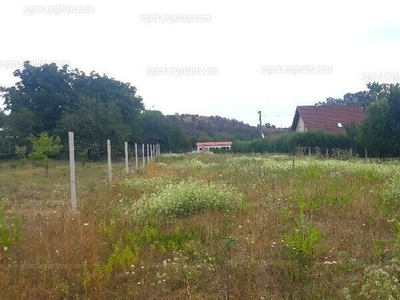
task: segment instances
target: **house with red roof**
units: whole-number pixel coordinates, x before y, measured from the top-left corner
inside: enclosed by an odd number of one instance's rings
[[[198,153],[199,152],[201,151],[203,152],[212,149],[221,149],[230,150],[232,146],[232,142],[230,141],[223,141],[221,142],[199,142],[196,144]]]
[[[346,133],[345,126],[353,123],[358,124],[362,122],[366,116],[361,106],[357,105],[315,105],[311,106],[297,106],[291,129],[291,131],[306,132],[316,130],[320,130],[335,133]]]

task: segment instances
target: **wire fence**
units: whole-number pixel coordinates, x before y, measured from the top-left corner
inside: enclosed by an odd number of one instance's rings
[[[140,167],[144,167],[156,158],[161,153],[160,144],[140,144],[134,143],[133,147],[134,159],[134,170],[137,171]],[[74,132],[68,132],[69,139],[68,144],[70,171],[71,204],[71,208],[73,212],[76,212],[77,208],[76,183],[75,164],[75,155],[78,149],[75,146]],[[112,180],[112,146],[111,140],[107,139],[105,144],[106,144],[107,161],[108,169],[108,184],[111,184]],[[127,174],[129,174],[129,156],[129,146],[128,142],[124,142],[124,146],[125,168]],[[86,157],[89,155],[86,151]]]

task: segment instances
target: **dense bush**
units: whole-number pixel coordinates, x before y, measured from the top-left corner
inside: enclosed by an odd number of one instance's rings
[[[142,221],[158,220],[168,218],[180,218],[187,217],[207,210],[224,211],[229,211],[240,208],[243,202],[243,195],[231,187],[221,184],[209,183],[199,180],[190,180],[186,181],[182,181],[176,184],[168,184],[161,192],[154,194],[145,194],[136,202],[132,206],[127,213],[137,220]]]
[[[335,148],[346,149],[356,146],[352,142],[349,136],[342,134],[337,134],[320,131],[313,131],[304,133],[295,132],[291,132],[275,137],[250,141],[233,141],[232,151],[236,153],[248,153],[252,152],[261,153],[277,153],[296,154],[296,150],[300,147],[311,147],[314,152],[315,147],[319,147],[320,151],[325,154],[326,148],[330,150]],[[355,151],[359,151],[359,149],[355,149]]]

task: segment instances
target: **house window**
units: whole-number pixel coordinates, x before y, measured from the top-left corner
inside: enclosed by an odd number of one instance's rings
[[[343,128],[342,123],[338,122],[337,125],[339,128],[342,128],[342,126]]]

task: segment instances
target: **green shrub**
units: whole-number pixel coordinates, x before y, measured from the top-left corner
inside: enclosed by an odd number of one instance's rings
[[[88,293],[89,289],[102,290],[109,284],[113,274],[122,273],[122,274],[130,271],[133,265],[137,260],[138,253],[140,252],[140,248],[136,246],[136,247],[125,246],[120,239],[113,246],[113,251],[109,256],[106,263],[101,262],[97,260],[94,264],[90,265],[85,261],[83,268],[82,280],[86,296]]]
[[[295,280],[300,280],[304,274],[306,274],[308,268],[312,266],[314,262],[314,256],[317,250],[321,245],[323,236],[322,238],[322,232],[311,223],[306,223],[304,217],[299,217],[298,226],[283,236],[283,241],[285,242],[286,246],[283,254],[287,263],[288,271],[290,277]]]
[[[347,149],[352,147],[351,141],[348,135],[344,134],[338,134],[320,131],[311,131],[306,133],[296,132],[287,132],[281,135],[266,139],[257,139],[249,141],[238,142],[234,141],[232,148],[234,153],[249,153],[253,152],[258,153],[281,153],[294,154],[299,151],[299,147],[304,147],[314,149],[317,145],[320,149],[320,153],[324,154],[326,150],[334,148]],[[356,154],[356,149],[353,153]]]
[[[168,218],[181,218],[188,217],[207,210],[224,211],[229,211],[237,209],[241,207],[243,203],[243,195],[231,187],[225,185],[205,182],[198,180],[190,179],[190,180],[168,185],[160,192],[156,194],[145,194],[136,202],[132,206],[128,211],[132,218],[141,221],[146,221],[163,219]]]

